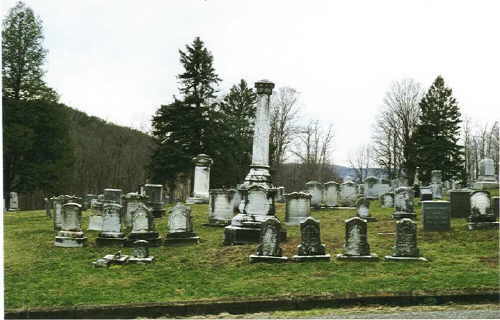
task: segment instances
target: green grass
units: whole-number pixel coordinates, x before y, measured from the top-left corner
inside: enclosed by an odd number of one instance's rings
[[[202,240],[199,245],[186,247],[169,247],[153,248],[149,251],[157,261],[151,265],[136,265],[114,266],[108,269],[94,268],[91,262],[108,254],[116,252],[118,248],[95,248],[96,231],[87,231],[88,245],[84,248],[63,248],[55,247],[51,220],[41,211],[9,212],[4,215],[5,295],[6,308],[21,308],[105,304],[116,304],[175,301],[201,299],[227,299],[231,298],[296,295],[345,294],[378,294],[407,291],[440,291],[470,289],[497,289],[499,283],[498,260],[498,232],[494,230],[467,231],[465,219],[452,219],[452,232],[423,233],[420,219],[418,239],[422,255],[429,259],[429,263],[367,262],[341,262],[334,259],[330,262],[271,264],[248,264],[248,255],[255,253],[256,245],[222,247],[223,229],[201,226],[207,219],[207,205],[193,205],[194,228]],[[321,222],[322,239],[332,257],[342,251],[345,229],[343,221],[355,214],[354,210],[312,211]],[[395,224],[391,217],[392,209],[381,209],[375,200],[370,211],[380,221],[369,224],[369,241],[372,252],[382,257],[391,253],[394,242],[394,235],[378,235],[377,232],[394,232]],[[293,256],[300,239],[299,227],[287,227],[289,240],[282,245],[284,255]],[[164,238],[167,228],[166,217],[156,221],[157,229]],[[278,217],[284,221],[284,206],[278,204]],[[83,226],[85,231],[88,224],[88,213],[84,213]],[[121,253],[130,254],[132,249],[123,248]],[[416,210],[420,218],[420,207]]]

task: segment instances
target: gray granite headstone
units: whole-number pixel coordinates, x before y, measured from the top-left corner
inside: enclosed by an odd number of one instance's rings
[[[293,256],[292,259],[294,261],[330,261],[330,255],[325,253],[325,245],[321,244],[320,230],[320,226],[319,221],[311,217],[308,217],[300,223],[301,239],[301,244],[297,247],[298,251],[297,255]]]
[[[412,219],[404,218],[397,222],[396,227],[396,242],[394,248],[394,252],[392,256],[385,256],[385,260],[390,260],[395,261],[402,260],[406,260],[427,261],[427,259],[420,257],[420,253],[417,244],[417,228],[416,223],[411,220]]]
[[[305,219],[310,216],[310,208],[311,194],[307,193],[299,192],[293,192],[285,195],[286,202],[285,217],[285,224],[290,225],[298,225]]]
[[[368,243],[367,236],[367,221],[358,217],[354,217],[345,221],[345,238],[344,253],[336,255],[337,259],[353,259],[374,260],[378,259],[378,255],[370,253],[370,247]]]
[[[437,231],[450,231],[451,227],[450,206],[450,201],[422,201],[423,228],[424,232]]]
[[[459,189],[455,190],[451,190],[449,193],[451,217],[454,218],[467,218],[470,213],[470,196],[472,191],[467,189]]]
[[[249,255],[249,263],[262,262],[284,262],[288,260],[286,257],[282,257],[282,250],[280,247],[280,237],[281,225],[279,220],[275,217],[269,217],[262,223],[261,228],[260,243],[258,247],[255,255]]]

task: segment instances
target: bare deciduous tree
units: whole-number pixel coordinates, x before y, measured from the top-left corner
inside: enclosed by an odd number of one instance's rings
[[[372,153],[372,149],[370,145],[362,145],[354,152],[349,155],[349,163],[351,167],[355,173],[355,179],[358,183],[362,183],[367,176],[368,175],[368,171],[372,163],[372,158],[371,160]]]
[[[420,85],[412,79],[405,79],[398,82],[394,82],[385,96],[382,109],[378,116],[375,124],[373,137],[374,151],[374,157],[379,166],[386,170],[390,178],[394,178],[402,174],[406,175],[410,183],[413,183],[414,175],[416,169],[414,135],[419,119],[420,110],[419,105],[422,95],[422,91]]]

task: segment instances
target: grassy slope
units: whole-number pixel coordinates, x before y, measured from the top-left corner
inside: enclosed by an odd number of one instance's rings
[[[154,265],[137,265],[115,266],[108,269],[93,268],[91,262],[119,249],[95,247],[96,232],[90,231],[86,233],[89,239],[87,248],[59,248],[53,246],[54,236],[51,222],[42,211],[6,213],[4,217],[5,291],[6,308],[10,308],[176,301],[209,298],[257,297],[283,295],[331,294],[340,293],[372,294],[387,292],[476,288],[498,288],[499,279],[498,264],[498,232],[494,230],[466,231],[466,222],[462,219],[452,219],[452,232],[432,233],[422,233],[420,219],[418,239],[420,250],[431,263],[361,262],[326,262],[294,264],[248,264],[248,255],[254,253],[256,245],[222,247],[223,230],[219,228],[203,227],[207,214],[207,205],[194,205],[193,209],[195,230],[202,239],[201,245],[187,247],[171,247],[152,248],[150,252],[157,259]],[[333,210],[329,211],[313,211],[312,215],[321,220],[323,242],[332,256],[341,252],[344,239],[344,220],[354,214],[354,210]],[[377,235],[378,232],[394,232],[394,223],[390,217],[391,209],[381,209],[376,200],[370,212],[380,221],[369,224],[369,242],[373,252],[382,257],[391,253],[394,239],[393,235]],[[293,256],[300,239],[298,227],[288,227],[288,241],[282,245],[284,255]],[[166,231],[166,217],[156,223],[163,237]],[[284,209],[281,203],[278,207],[278,217],[283,221]],[[83,227],[87,229],[88,217],[85,212]],[[131,253],[131,249],[123,248],[122,253]]]

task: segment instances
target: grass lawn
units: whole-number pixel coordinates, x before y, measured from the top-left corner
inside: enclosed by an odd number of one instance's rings
[[[116,252],[118,248],[95,248],[96,231],[87,231],[88,245],[83,248],[61,248],[53,246],[54,238],[52,223],[43,210],[4,213],[5,308],[25,308],[101,304],[118,304],[246,297],[335,294],[377,294],[408,291],[438,291],[473,289],[499,289],[498,254],[498,230],[467,231],[465,219],[452,219],[452,232],[423,233],[419,207],[417,207],[419,233],[418,237],[420,252],[430,263],[372,262],[337,261],[308,263],[248,264],[248,256],[255,252],[256,245],[222,247],[223,229],[201,226],[207,219],[207,205],[193,205],[195,231],[203,239],[199,245],[187,247],[169,247],[153,248],[149,251],[157,261],[151,265],[135,265],[113,266],[108,269],[94,268],[91,262],[108,254]],[[355,214],[354,210],[312,211],[321,222],[322,239],[332,257],[341,252],[344,241],[344,220]],[[394,232],[395,224],[391,217],[392,209],[382,209],[375,200],[370,211],[379,220],[368,225],[371,251],[381,257],[391,254],[394,241],[394,235],[378,235],[379,232]],[[289,240],[282,244],[284,256],[296,255],[296,247],[300,241],[299,227],[287,227]],[[157,228],[164,238],[168,220],[164,217],[157,221]],[[284,222],[284,205],[278,204],[277,213],[280,220]],[[88,225],[88,211],[83,220],[84,231]],[[133,250],[122,247],[122,253],[129,254]]]

